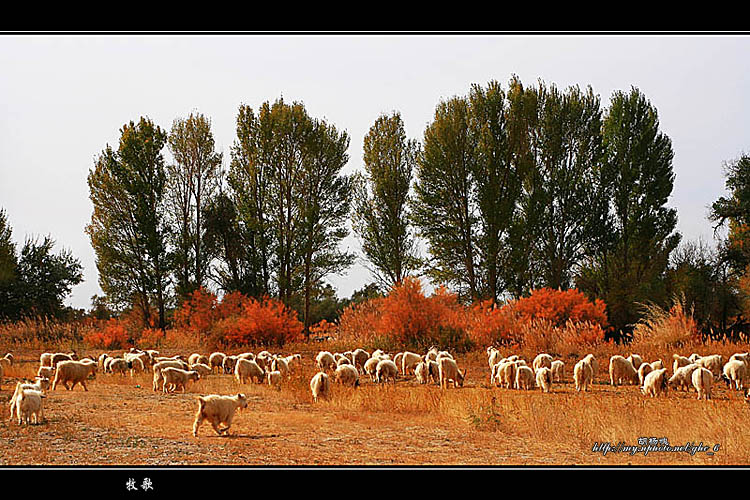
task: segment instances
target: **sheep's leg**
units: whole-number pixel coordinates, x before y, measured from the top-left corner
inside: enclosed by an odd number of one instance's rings
[[[216,433],[220,436],[222,435],[223,430],[219,427],[218,422],[213,421],[211,424]]]
[[[198,415],[197,413],[193,426],[193,435],[197,437],[198,430],[201,425],[203,421],[203,416],[200,412]]]

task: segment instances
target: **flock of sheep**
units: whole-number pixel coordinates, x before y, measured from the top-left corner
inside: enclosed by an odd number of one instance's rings
[[[266,351],[255,354],[250,352],[234,355],[215,352],[209,356],[196,353],[186,359],[181,355],[169,357],[160,356],[158,351],[132,349],[117,357],[104,353],[97,359],[90,357],[78,360],[76,353],[43,353],[35,380],[17,382],[10,404],[10,419],[16,418],[18,425],[43,422],[43,401],[50,386],[53,392],[60,384],[72,391],[78,383],[88,392],[86,382],[99,372],[124,374],[151,371],[153,375],[152,389],[167,394],[180,390],[184,393],[188,384],[215,372],[233,375],[238,384],[263,383],[279,388],[302,361],[300,353],[284,356]],[[445,390],[450,385],[462,388],[466,375],[450,353],[432,346],[424,355],[408,351],[391,355],[379,349],[371,353],[361,349],[337,353],[320,350],[315,359],[317,371],[310,380],[310,390],[314,401],[330,399],[332,382],[358,388],[361,376],[366,376],[374,383],[394,383],[398,377],[413,376],[419,384],[435,383]],[[612,386],[624,384],[639,385],[644,395],[654,397],[666,394],[668,389],[685,390],[695,389],[699,399],[711,400],[712,386],[719,379],[737,390],[744,390],[750,374],[750,353],[736,353],[725,363],[722,355],[701,356],[697,354],[686,357],[675,354],[671,377],[661,359],[647,364],[637,353],[629,356],[613,355],[609,361],[609,381]],[[564,381],[564,362],[544,352],[536,356],[530,365],[518,355],[503,356],[497,347],[487,347],[491,385],[510,389],[551,391],[552,385]],[[201,423],[208,421],[218,435],[228,434],[236,409],[247,408],[248,400],[244,394],[228,395],[212,394],[198,397],[198,408],[193,425],[193,435],[197,436]],[[588,391],[597,374],[598,364],[593,354],[589,354],[575,364],[572,375],[576,391]],[[9,353],[0,359],[0,387],[6,369],[13,364],[13,355]]]
[[[669,376],[662,360],[646,363],[638,354],[632,354],[627,357],[613,354],[609,361],[609,381],[612,386],[626,384],[639,385],[644,395],[654,397],[666,394],[669,388],[688,391],[693,387],[697,393],[699,399],[711,400],[713,382],[721,380],[729,386],[741,391],[745,390],[746,382],[750,375],[750,353],[737,353],[732,355],[725,364],[723,356],[718,354],[703,356],[693,353],[689,358],[674,353],[672,375]],[[549,392],[553,382],[563,381],[564,362],[544,353],[537,355],[529,368],[526,361],[515,354],[504,358],[496,347],[488,347],[487,352],[490,371],[490,383],[504,388],[527,389],[539,388],[545,392]],[[573,380],[577,391],[588,391],[596,376],[598,364],[593,354],[589,354],[576,363],[573,370]],[[745,395],[746,399],[750,399],[750,390]]]

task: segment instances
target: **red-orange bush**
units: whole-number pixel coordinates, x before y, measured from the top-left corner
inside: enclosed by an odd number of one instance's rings
[[[529,297],[519,299],[510,303],[508,306],[512,307],[513,311],[521,320],[530,321],[539,319],[549,320],[555,327],[563,327],[569,320],[575,323],[584,322],[592,322],[606,329],[608,322],[606,312],[606,304],[598,298],[593,302],[589,301],[583,293],[576,289],[572,289],[564,291],[547,288],[533,290]]]
[[[218,301],[216,295],[205,290],[201,287],[193,292],[182,304],[179,309],[175,312],[175,320],[176,326],[196,333],[204,333],[208,331],[220,317],[218,311]]]
[[[106,321],[103,328],[92,330],[83,335],[83,339],[89,346],[97,348],[105,348],[109,349],[116,348],[123,348],[131,344],[130,337],[127,327],[127,321],[113,318]]]
[[[242,305],[240,313],[220,320],[215,326],[215,330],[218,335],[230,344],[243,345],[273,345],[282,346],[287,342],[301,340],[304,327],[293,310],[286,307],[281,301],[267,297],[261,300],[249,299]]]

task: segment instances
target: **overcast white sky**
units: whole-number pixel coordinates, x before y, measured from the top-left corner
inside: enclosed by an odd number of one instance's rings
[[[6,209],[18,246],[29,236],[52,235],[58,248],[68,247],[84,266],[85,280],[65,303],[88,309],[91,296],[99,292],[94,254],[84,230],[92,211],[86,179],[95,157],[109,144],[116,147],[122,124],[146,115],[168,131],[174,119],[197,111],[211,118],[217,145],[228,165],[230,147],[235,137],[235,116],[241,102],[256,109],[262,102],[283,96],[288,101],[302,101],[312,116],[326,119],[351,135],[349,172],[362,168],[362,139],[380,113],[400,110],[410,138],[420,139],[440,99],[466,94],[471,84],[497,79],[505,85],[513,73],[528,85],[539,79],[562,88],[572,85],[591,86],[606,108],[613,91],[637,86],[658,109],[662,130],[674,141],[676,182],[670,204],[678,209],[680,231],[685,239],[712,240],[712,229],[706,218],[708,204],[724,193],[722,163],[750,150],[750,37],[734,35],[630,36],[378,35],[176,36],[164,35],[79,36],[0,35],[0,208]],[[360,264],[342,276],[329,278],[342,297],[370,281],[369,273]],[[353,236],[344,242],[350,250],[360,252]]]

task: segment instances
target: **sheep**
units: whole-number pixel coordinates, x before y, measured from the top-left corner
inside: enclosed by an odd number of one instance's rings
[[[734,383],[735,389],[740,390],[744,389],[744,384],[747,377],[748,369],[747,365],[741,359],[730,359],[724,366],[722,371],[723,373],[723,378],[729,383]]]
[[[688,358],[691,363],[695,363],[697,360],[701,358],[702,357],[698,354],[696,353],[692,353]]]
[[[282,357],[277,357],[272,360],[271,366],[271,371],[279,371],[283,377],[288,378],[290,377],[291,370],[290,369],[286,358]]]
[[[432,346],[427,352],[425,356],[427,360],[432,361],[436,361],[439,351],[438,347]]]
[[[435,359],[435,361],[439,364],[441,359],[446,358],[453,359],[453,356],[447,351],[439,351]]]
[[[55,376],[52,386],[52,391],[56,390],[57,385],[61,383],[65,386],[66,390],[73,390],[76,384],[81,384],[85,391],[88,391],[85,382],[89,375],[95,375],[97,371],[97,364],[93,364],[71,360],[59,361],[57,365]],[[72,387],[68,387],[68,382],[72,382]]]
[[[44,377],[49,379],[53,379],[54,378],[55,368],[53,367],[44,366],[40,366],[37,372],[37,376],[40,377]]]
[[[582,359],[590,365],[591,369],[591,382],[595,381],[598,370],[598,363],[596,359],[593,354],[589,353]]]
[[[426,372],[428,377],[432,379],[433,383],[439,386],[439,366],[437,362],[429,360],[425,361],[426,367]]]
[[[404,355],[404,352],[399,352],[394,356],[393,360],[399,370],[401,370],[402,366],[402,359]]]
[[[547,367],[542,367],[537,370],[536,375],[536,385],[541,388],[543,392],[547,393],[551,391],[552,381],[552,370]]]
[[[301,364],[302,358],[300,354],[293,354],[283,358],[287,364],[290,372],[291,373],[295,371],[297,366]]]
[[[142,371],[149,367],[152,363],[151,359],[146,352],[141,351],[137,353],[129,352],[131,353],[124,353],[123,358],[127,361],[132,361],[139,369],[142,365]],[[138,360],[140,362],[135,362],[134,360]]]
[[[124,375],[126,371],[132,369],[133,363],[122,358],[112,358],[111,360],[107,360],[107,371],[113,373],[120,373]]]
[[[642,393],[655,398],[661,394],[666,394],[668,387],[667,374],[666,376],[667,368],[662,368],[650,371],[646,374],[642,386]],[[651,366],[644,362],[641,366]]]
[[[710,370],[714,378],[717,379],[721,377],[722,373],[723,360],[723,356],[718,354],[702,357],[695,362],[699,366],[706,369]]]
[[[407,376],[408,370],[414,372],[418,364],[422,361],[422,357],[418,354],[408,351],[403,353],[401,361],[401,372],[403,376]]]
[[[46,397],[42,392],[30,389],[21,390],[15,398],[16,412],[17,420],[19,425],[23,423],[30,424],[33,416],[33,423],[37,424],[44,420],[43,411],[43,403],[42,399]]]
[[[328,375],[324,371],[320,371],[311,379],[310,386],[314,402],[317,403],[319,399],[323,399],[327,400],[330,396],[330,380]]]
[[[224,359],[222,364],[222,368],[224,373],[234,373],[236,362],[237,364],[238,357],[233,355],[227,355]]]
[[[366,351],[360,348],[356,348],[352,353],[352,360],[356,368],[364,373],[364,365],[370,357],[370,354]]]
[[[497,382],[507,389],[514,388],[516,380],[516,373],[517,367],[523,364],[518,360],[509,361],[501,362],[496,372],[496,378]]]
[[[336,366],[335,359],[331,353],[327,351],[320,351],[316,357],[316,363],[318,368],[322,371],[329,370],[335,370]]]
[[[589,386],[593,383],[593,370],[591,362],[585,358],[577,362],[574,368],[574,381],[577,393],[581,391],[581,390],[588,391]]]
[[[364,365],[364,372],[370,376],[371,381],[375,380],[377,366],[381,359],[375,358],[369,358]]]
[[[235,413],[238,408],[243,409],[247,407],[248,401],[244,394],[238,394],[234,396],[214,395],[198,396],[198,410],[196,414],[193,426],[193,436],[197,437],[199,428],[204,420],[208,421],[218,435],[228,434]],[[220,424],[226,424],[224,428],[219,427]]]
[[[253,361],[265,371],[269,368],[273,357],[271,354],[266,351],[263,351],[257,355]]]
[[[677,372],[678,369],[682,367],[687,366],[693,363],[689,358],[684,357],[674,353],[673,358],[674,359],[673,366],[673,373]]]
[[[345,364],[338,366],[335,372],[335,378],[336,382],[346,386],[359,387],[359,373],[355,366],[351,364],[347,365]]]
[[[668,381],[669,387],[676,389],[682,389],[689,390],[693,380],[691,379],[693,371],[700,367],[694,363],[687,364],[689,365],[679,367],[673,374]]]
[[[196,382],[200,380],[200,375],[197,371],[191,370],[188,371],[177,368],[168,367],[161,370],[163,381],[162,389],[164,393],[168,393],[175,392],[178,388],[182,388],[182,393],[185,393],[187,383],[192,380]]]
[[[52,367],[57,366],[58,363],[62,361],[73,360],[77,360],[77,355],[75,351],[68,353],[57,353],[53,354],[50,361]]]
[[[49,379],[37,377],[35,383],[27,383],[17,382],[14,393],[10,400],[10,413],[9,420],[12,420],[17,411],[18,397],[21,392],[25,390],[30,390],[37,391],[43,394],[45,390],[49,387]]]
[[[628,359],[637,371],[643,362],[642,358],[640,355],[631,353],[626,359]]]
[[[488,346],[486,350],[488,358],[489,369],[492,369],[498,362],[502,355],[499,350],[493,346]]]
[[[647,363],[642,363],[638,369],[638,374],[640,385],[644,386],[645,379],[650,372],[654,371],[654,370],[651,364]]]
[[[340,357],[336,362],[336,366],[337,368],[342,365],[349,365],[353,366],[352,362],[349,358],[345,357]]]
[[[213,373],[212,369],[209,365],[201,363],[195,363],[197,364],[190,365],[190,369],[199,373],[202,378],[207,376]]]
[[[132,378],[135,373],[140,373],[145,372],[146,368],[146,362],[142,358],[138,357],[134,357],[129,360],[130,366],[130,374]]]
[[[524,365],[520,364],[516,366],[515,389],[522,390],[520,389],[527,390],[533,389],[535,382],[534,372],[531,367]]]
[[[235,378],[238,382],[243,384],[247,382],[248,379],[252,381],[253,379],[258,383],[263,383],[265,376],[265,369],[260,366],[257,362],[257,357],[256,361],[245,359],[238,359],[235,368]]]
[[[729,360],[729,361],[736,360],[742,361],[744,363],[750,368],[750,352],[745,352],[747,353],[736,353],[731,356]]]
[[[462,372],[453,358],[445,357],[441,357],[438,362],[439,374],[439,378],[441,389],[447,389],[448,385],[448,381],[452,383],[454,388],[463,387],[464,382],[467,372],[467,368]]]
[[[564,362],[560,360],[553,360],[550,368],[552,372],[553,381],[558,382],[562,382],[564,377]]]
[[[540,368],[544,367],[551,368],[551,364],[554,359],[551,355],[544,353],[540,353],[534,358],[532,365],[533,371],[536,372]]]
[[[420,361],[417,365],[414,371],[416,379],[419,384],[425,384],[428,382],[427,365],[424,361]]]
[[[186,369],[190,368],[183,361],[179,360],[172,360],[168,361],[164,361],[158,362],[152,366],[153,376],[153,381],[152,385],[153,391],[157,391],[159,387],[162,387],[163,378],[162,374],[162,370],[169,367],[173,368]]]
[[[270,371],[266,373],[266,381],[270,387],[271,386],[280,389],[282,378],[282,372],[275,370],[274,371]]]
[[[711,392],[714,376],[711,370],[698,365],[696,369],[693,370],[691,378],[693,387],[695,388],[698,394],[698,399],[711,400]]]
[[[627,381],[634,385],[639,384],[638,374],[633,365],[629,360],[619,355],[613,355],[610,359],[609,370],[611,386],[616,386]]]
[[[105,370],[105,366],[104,366],[107,359],[111,357],[106,353],[102,353],[98,358],[98,364],[99,368],[103,373]]]
[[[212,368],[212,372],[215,367],[217,369],[217,373],[221,370],[223,373],[223,364],[227,354],[220,352],[213,352],[209,357],[209,361],[208,365]]]
[[[385,359],[380,361],[379,361],[376,367],[376,382],[381,383],[390,381],[395,384],[398,373],[398,369],[396,363],[392,360]]]

